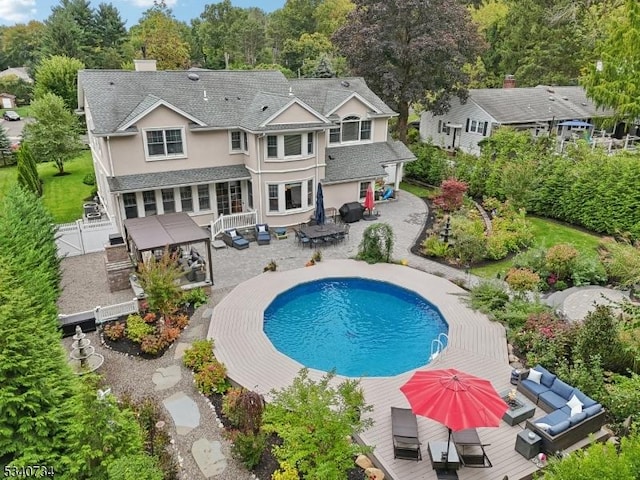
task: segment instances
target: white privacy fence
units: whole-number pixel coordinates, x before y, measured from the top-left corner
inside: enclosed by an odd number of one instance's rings
[[[107,220],[99,220],[89,221],[77,220],[75,222],[57,225],[57,232],[56,243],[59,257],[74,256],[103,251],[105,245],[109,243],[109,235],[119,233],[113,221]]]
[[[86,330],[95,330],[95,326],[124,315],[135,313],[139,311],[137,298],[133,300],[114,305],[103,307],[98,306],[91,310],[66,315],[62,314],[58,316],[59,322],[61,326],[73,329],[77,325],[84,326]],[[94,324],[92,319],[96,319]]]
[[[254,226],[257,222],[257,211],[250,211],[250,212],[230,214],[228,215],[222,215],[216,220],[211,222],[211,230],[212,240],[214,240],[217,235],[228,229],[235,228],[245,228]]]

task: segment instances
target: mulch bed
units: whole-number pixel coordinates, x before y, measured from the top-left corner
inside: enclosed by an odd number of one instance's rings
[[[270,479],[275,471],[279,469],[279,464],[272,452],[272,446],[282,444],[282,439],[275,434],[270,434],[267,438],[267,445],[257,466],[251,472],[255,474],[257,478],[264,479]],[[223,395],[215,393],[207,397],[213,405],[220,421],[224,425],[225,429],[229,430],[234,428],[230,421],[222,414]],[[367,480],[362,469],[356,466],[348,471],[345,480]]]
[[[100,335],[103,343],[106,347],[118,352],[131,356],[138,357],[145,359],[156,359],[162,357],[164,354],[178,339],[173,342],[162,349],[156,354],[151,354],[143,352],[140,344],[133,341],[126,337],[126,336],[115,341],[108,338],[103,332],[104,326],[116,322],[126,323],[128,315],[124,315],[114,320],[112,320],[103,324],[100,331]],[[189,305],[180,308],[177,313],[182,314],[186,314],[190,320],[196,310],[193,307]],[[140,312],[142,316],[144,316],[144,312]]]

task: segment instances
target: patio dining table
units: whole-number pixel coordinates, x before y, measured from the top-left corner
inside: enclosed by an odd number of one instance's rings
[[[310,239],[314,239],[321,238],[328,236],[334,235],[345,231],[344,226],[330,223],[326,224],[309,226],[305,226],[300,229],[301,232]]]

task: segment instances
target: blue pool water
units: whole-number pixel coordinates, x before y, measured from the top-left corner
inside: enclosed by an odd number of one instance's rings
[[[413,292],[386,282],[355,278],[329,278],[299,285],[279,295],[267,308],[264,315],[264,332],[278,350],[308,367],[326,371],[335,369],[338,374],[354,377],[367,376],[393,376],[429,363],[432,340],[438,337],[439,333],[448,333],[448,325],[436,307]]]

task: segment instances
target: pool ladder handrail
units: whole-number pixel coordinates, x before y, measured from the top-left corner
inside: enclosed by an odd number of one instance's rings
[[[448,343],[448,335],[442,331],[438,336],[438,337],[432,340],[431,349],[430,361],[433,361],[442,351]],[[442,340],[444,337],[444,343]]]

